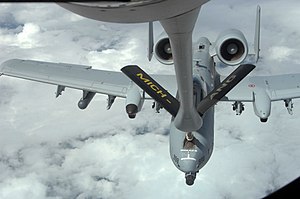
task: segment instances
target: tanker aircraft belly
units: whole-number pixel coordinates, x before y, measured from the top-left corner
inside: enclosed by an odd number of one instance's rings
[[[248,54],[248,42],[241,31],[233,29],[222,32],[214,43],[210,42],[206,37],[202,37],[196,42],[197,47],[193,52],[192,47],[192,33],[200,8],[208,0],[129,0],[127,1],[99,1],[95,3],[86,2],[72,3],[58,3],[63,7],[82,16],[101,21],[124,23],[149,22],[149,46],[148,57],[150,62],[153,54],[162,64],[174,64],[175,75],[148,75],[143,69],[136,65],[129,65],[122,68],[122,72],[108,71],[94,69],[90,66],[62,63],[54,63],[30,60],[13,59],[3,62],[0,67],[0,74],[50,84],[57,85],[56,97],[60,96],[66,87],[82,90],[83,94],[78,103],[78,108],[85,109],[97,93],[108,95],[107,110],[111,107],[117,96],[125,99],[125,111],[132,120],[142,108],[144,100],[154,100],[154,107],[158,113],[162,107],[171,114],[170,140],[170,156],[175,166],[184,173],[187,185],[193,185],[198,172],[209,160],[213,150],[214,136],[214,105],[220,101],[233,101],[233,110],[239,115],[244,111],[244,102],[252,103],[255,113],[262,122],[266,122],[271,112],[271,101],[283,100],[288,112],[292,114],[293,103],[291,99],[300,97],[300,74],[289,74],[273,76],[246,76],[255,68],[254,64],[259,58],[260,9],[258,5],[256,19],[254,49],[255,54]],[[156,20],[160,22],[169,37],[159,38],[154,46],[152,21]],[[226,78],[218,74],[215,65],[219,61],[228,66],[239,66]],[[247,57],[254,57],[254,63],[245,62]]]

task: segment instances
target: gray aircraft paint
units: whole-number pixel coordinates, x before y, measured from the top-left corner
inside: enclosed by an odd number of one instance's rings
[[[172,119],[170,131],[170,155],[175,166],[180,170],[185,173],[190,173],[195,174],[206,164],[210,157],[212,153],[213,148],[214,132],[214,107],[211,107],[203,116],[203,125],[197,131],[193,131],[194,139],[192,142],[187,142],[185,137],[185,133],[176,128],[174,124],[174,118]],[[213,75],[214,68],[214,64],[213,58],[209,55],[209,51],[210,43],[207,38],[200,38],[199,43],[199,47],[202,48],[195,51],[193,58],[193,63],[194,67],[193,72],[194,96],[193,100],[194,104],[195,108],[205,96],[209,92],[214,88],[214,81],[215,75]]]
[[[165,29],[170,38],[173,52],[175,56],[175,60],[174,64],[177,77],[179,99],[184,101],[185,106],[181,106],[181,110],[180,117],[176,117],[171,124],[170,145],[170,153],[175,166],[185,173],[197,173],[201,167],[203,167],[208,160],[212,152],[213,144],[213,139],[214,111],[212,106],[203,116],[203,126],[199,125],[199,118],[195,111],[193,83],[199,86],[195,91],[198,95],[200,86],[205,97],[212,89],[215,82],[220,82],[218,76],[214,70],[212,57],[208,55],[208,48],[200,49],[196,52],[192,61],[191,35],[200,7],[205,1],[186,1],[182,4],[181,0],[152,1],[156,2],[169,3],[170,6],[176,6],[181,9],[168,9],[167,4],[161,4],[163,9],[171,11],[164,17],[158,18]],[[2,63],[0,69],[0,74],[32,80],[50,84],[58,85],[56,97],[67,87],[97,93],[106,94],[114,99],[115,96],[119,97],[126,98],[130,84],[130,81],[122,73],[116,72],[91,69],[91,66],[86,66],[62,63],[55,63],[27,60],[13,59]],[[254,111],[257,113],[263,110],[270,110],[269,101],[285,100],[287,108],[291,108],[291,98],[300,98],[300,74],[288,74],[286,75],[247,77],[241,82],[224,97],[223,101],[230,101],[251,102],[256,104],[255,109],[262,109]],[[134,10],[125,10],[132,8],[133,4],[123,7],[118,7],[114,10],[110,7],[100,7],[100,11],[107,10],[106,15],[104,12],[96,16],[94,12],[85,12],[90,10],[78,5],[64,4],[63,8],[69,6],[70,10],[87,17],[102,21],[127,22],[140,22],[133,19],[150,21],[156,19],[150,17],[159,17],[159,10],[152,12],[153,7],[147,11],[143,17],[138,18]],[[156,75],[152,77],[174,94],[176,82],[174,76]],[[184,147],[185,133],[189,130],[193,131],[195,143]],[[257,54],[259,51],[259,25],[256,25],[255,47]],[[146,10],[146,3],[151,1],[139,1],[144,5],[135,10],[140,12]],[[262,97],[257,91],[261,90],[269,96]],[[207,44],[208,40],[202,37],[201,42]],[[254,103],[253,93],[259,94]],[[110,11],[114,12],[112,18],[108,19]],[[126,13],[129,18],[122,18]],[[259,17],[260,10],[258,7],[257,12]],[[145,99],[150,99],[150,97],[145,96]],[[119,8],[123,12],[117,12]],[[194,150],[187,150],[193,147]],[[225,77],[220,76],[221,80]],[[86,16],[90,14],[94,16]],[[126,21],[130,19],[134,21]],[[95,8],[90,8],[94,11]],[[115,21],[118,19],[122,21]],[[196,106],[198,102],[196,99]],[[289,113],[292,111],[288,109]]]

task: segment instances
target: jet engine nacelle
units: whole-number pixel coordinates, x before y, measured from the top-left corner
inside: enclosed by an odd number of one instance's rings
[[[80,109],[84,109],[87,108],[87,107],[95,95],[95,93],[93,92],[83,91],[83,97],[79,100],[78,105],[78,106]]]
[[[130,119],[134,119],[136,116],[136,115],[141,109],[144,101],[137,86],[134,84],[132,84],[129,88],[127,92],[126,99],[126,111]]]
[[[241,31],[234,29],[230,29],[220,34],[217,39],[215,45],[215,52],[220,61],[227,65],[236,65],[240,64],[244,61],[248,54],[248,45],[246,40],[245,37]]]
[[[154,54],[157,60],[161,63],[166,65],[170,65],[173,64],[173,56],[171,48],[170,41],[168,37],[164,37],[160,39],[159,39],[155,46],[154,50]]]

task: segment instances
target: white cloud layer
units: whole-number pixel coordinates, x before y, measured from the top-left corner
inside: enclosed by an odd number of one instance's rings
[[[81,96],[81,91],[67,89],[61,97],[55,99],[55,86],[6,77],[0,77],[0,170],[0,198],[13,199],[37,198],[57,199],[72,198],[76,199],[99,198],[111,199],[116,198],[208,198],[258,198],[277,189],[300,175],[300,147],[299,142],[300,100],[294,100],[295,110],[292,116],[287,113],[283,102],[272,103],[272,113],[267,124],[262,124],[253,112],[251,104],[246,104],[246,111],[240,116],[236,116],[229,103],[220,103],[216,106],[215,127],[215,146],[213,156],[207,165],[199,173],[194,186],[186,187],[184,180],[184,175],[174,167],[169,156],[168,135],[170,116],[165,112],[155,114],[150,102],[145,103],[143,110],[134,121],[127,119],[123,100],[117,99],[111,110],[106,111],[106,96],[97,95],[85,111],[77,109],[77,102]],[[123,66],[129,64],[139,64],[148,71],[153,73],[173,73],[172,67],[159,64],[155,59],[149,64],[147,60],[147,24],[124,25],[104,23],[82,18],[67,11],[55,4],[18,4],[1,4],[0,9],[0,62],[13,58],[35,59],[56,62],[64,62],[91,65],[95,68],[111,70],[118,70]],[[206,36],[213,42],[219,33],[228,28],[237,28],[243,31],[251,44],[254,33],[256,4],[260,4],[262,8],[262,36],[261,59],[254,74],[258,75],[292,73],[300,73],[299,63],[300,27],[296,25],[300,18],[298,0],[282,1],[277,0],[267,1],[213,0],[202,7],[194,34],[195,41],[199,36]],[[161,33],[159,24],[155,24],[156,36]]]

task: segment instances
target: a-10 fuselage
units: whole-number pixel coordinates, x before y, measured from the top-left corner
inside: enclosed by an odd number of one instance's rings
[[[203,116],[203,124],[201,128],[194,132],[183,132],[177,129],[174,125],[173,118],[172,119],[170,131],[170,155],[175,166],[180,170],[185,173],[186,178],[186,182],[189,186],[193,184],[197,174],[202,167],[207,163],[212,153],[214,138],[214,107],[211,107]],[[216,75],[213,58],[209,55],[210,41],[206,38],[203,37],[199,39],[197,49],[193,56],[193,92],[194,102],[196,107],[200,102],[214,87],[214,82]]]

